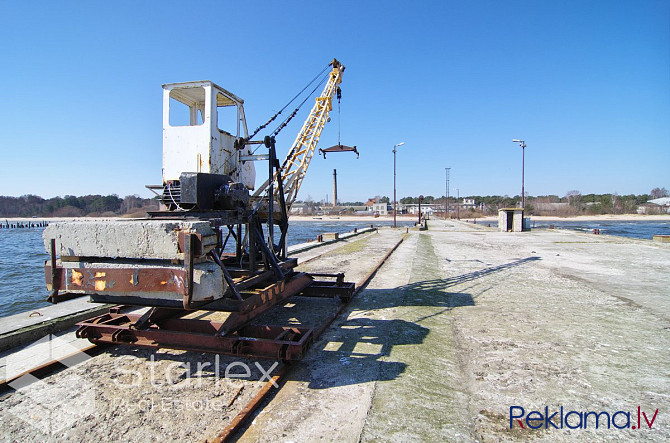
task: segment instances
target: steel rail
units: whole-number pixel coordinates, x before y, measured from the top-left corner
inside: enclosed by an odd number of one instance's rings
[[[248,419],[270,395],[277,392],[283,385],[286,377],[294,366],[283,362],[277,372],[261,389],[253,398],[214,439],[206,441],[219,443],[229,441],[241,429]],[[77,351],[47,362],[0,381],[0,396],[12,389],[11,383],[26,375],[31,375],[39,378],[52,374],[63,367],[63,361],[83,353],[87,354],[92,357],[97,355],[105,349],[108,345],[98,344],[92,344]],[[368,284],[381,267],[406,238],[406,233],[363,278],[358,282],[354,291],[354,296],[361,292]],[[318,337],[342,312],[349,303],[342,303],[334,314],[329,316],[325,321],[315,332],[314,338]],[[278,388],[273,389],[276,385]]]
[[[223,443],[227,442],[240,431],[246,422],[264,401],[268,398],[270,394],[275,394],[284,384],[285,378],[291,371],[294,365],[282,364],[277,374],[268,381],[259,392],[234,418],[229,425],[225,428],[215,437],[211,440],[207,439],[206,442],[219,443]],[[367,286],[376,273],[409,234],[404,234],[401,238],[370,271],[358,282],[354,291],[354,296]],[[334,314],[328,317],[325,321],[314,333],[315,341],[325,329],[330,326],[335,319],[340,315],[348,303],[342,303]],[[276,386],[277,388],[271,389]]]

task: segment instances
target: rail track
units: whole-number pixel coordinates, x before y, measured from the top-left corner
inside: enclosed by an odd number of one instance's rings
[[[277,369],[275,374],[264,385],[260,390],[220,433],[207,441],[212,442],[227,442],[234,438],[243,428],[248,420],[258,409],[264,403],[282,387],[287,377],[299,363],[282,362]],[[40,365],[0,381],[0,397],[5,396],[13,390],[12,383],[27,375],[38,378],[44,378],[68,366],[64,363],[82,353],[93,356],[103,353],[110,344],[92,344],[80,350],[59,358],[51,360]],[[355,296],[365,288],[374,276],[391,255],[401,244],[408,234],[404,234],[369,271],[356,284],[353,296]],[[323,321],[314,331],[313,340],[317,339],[341,314],[351,300],[340,303],[336,310]],[[314,257],[304,261],[312,261],[318,257]]]

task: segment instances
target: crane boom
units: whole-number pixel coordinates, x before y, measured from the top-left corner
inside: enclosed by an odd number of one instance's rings
[[[305,176],[316,147],[332,106],[332,100],[335,95],[342,80],[342,74],[345,68],[340,62],[335,59],[331,62],[332,68],[328,80],[320,96],[316,98],[315,103],[301,130],[298,134],[281,167],[281,175],[287,211],[289,211],[296,198],[302,182]],[[255,198],[267,190],[269,183],[268,179],[253,194]],[[274,186],[274,200],[278,201],[279,186]],[[276,173],[273,180],[277,185],[277,178]]]

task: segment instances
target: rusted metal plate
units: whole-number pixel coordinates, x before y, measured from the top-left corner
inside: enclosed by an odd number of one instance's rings
[[[355,288],[355,284],[351,282],[343,282],[343,283],[323,281],[316,281],[304,290],[301,295],[312,297],[323,297],[330,298],[338,296],[344,301],[347,301],[353,297]]]
[[[178,249],[180,253],[184,253],[186,249],[185,242],[186,235],[190,235],[194,238],[191,251],[194,256],[202,256],[202,234],[198,233],[191,233],[180,231],[178,234]]]
[[[66,268],[56,267],[56,285],[52,280],[52,271],[51,266],[48,262],[45,266],[45,277],[48,289],[54,288],[63,291],[77,291],[101,293],[108,292],[120,293],[127,292],[174,292],[182,295],[186,293],[185,282],[187,275],[185,269],[171,268]]]
[[[309,286],[313,281],[310,275],[304,273],[300,273],[287,281],[281,281],[264,288],[242,302],[240,311],[231,313],[224,323],[220,325],[219,333],[225,334],[237,330],[254,318],[276,305],[290,297],[299,293]]]
[[[227,304],[235,303],[235,310],[222,322],[180,318],[187,311],[182,309],[156,309],[150,315],[124,314],[113,311],[78,324],[77,337],[89,339],[92,343],[111,343],[217,353],[294,361],[302,358],[316,336],[329,324],[354,293],[354,283],[343,282],[344,275],[320,275],[335,278],[337,281],[314,281],[310,274],[298,273],[285,280],[281,280],[255,290],[243,292],[244,300],[226,300]],[[291,326],[249,325],[251,320],[270,309],[281,304],[294,295],[329,297],[340,297],[342,302],[334,313],[326,318],[323,324],[315,328],[304,328]],[[81,279],[81,285],[95,283],[95,274],[93,270],[93,279]],[[214,302],[206,307],[214,307]]]

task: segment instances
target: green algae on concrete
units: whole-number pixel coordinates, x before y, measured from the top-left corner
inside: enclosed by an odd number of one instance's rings
[[[371,407],[361,440],[452,441],[472,438],[467,416],[467,393],[462,390],[463,385],[457,348],[454,342],[453,321],[450,311],[461,304],[468,305],[471,300],[466,294],[449,293],[443,282],[438,258],[435,253],[430,236],[420,233],[410,272],[409,284],[390,292],[399,298],[394,318],[425,328],[428,332],[421,343],[408,346],[394,346],[383,361],[401,362],[406,365],[405,371],[394,379],[377,382]],[[391,341],[396,343],[407,341],[395,336],[406,334],[404,329],[393,329]]]

